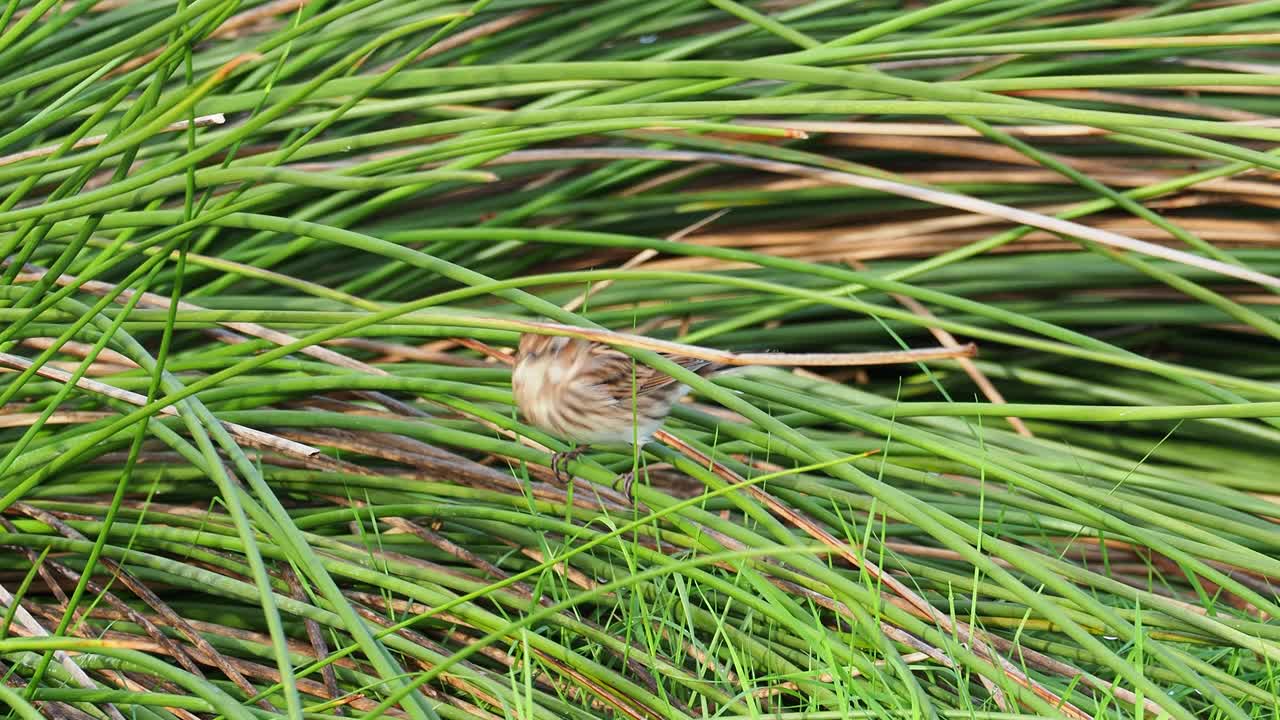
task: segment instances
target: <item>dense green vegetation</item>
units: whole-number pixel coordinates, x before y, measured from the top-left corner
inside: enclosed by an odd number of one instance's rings
[[[0,12],[0,425],[0,700],[16,718],[362,717],[567,719],[800,718],[1280,718],[1280,230],[1277,173],[1280,2],[890,1],[554,0],[9,1]],[[555,482],[549,457],[566,443],[522,424],[512,404],[508,353],[525,321],[544,319],[732,351],[859,352],[976,342],[979,358],[871,367],[759,368],[711,381],[684,373],[695,392],[666,425],[674,439],[633,457],[606,449],[571,462],[572,484]],[[646,466],[629,501],[614,481],[637,460]],[[679,373],[651,351],[628,348],[642,362]]]

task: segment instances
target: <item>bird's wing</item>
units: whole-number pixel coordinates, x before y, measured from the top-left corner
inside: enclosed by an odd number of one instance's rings
[[[636,362],[629,356],[607,345],[596,344],[591,349],[597,383],[613,390],[616,397],[630,396],[633,390],[637,394],[659,393],[674,388],[680,384],[675,378],[646,365]],[[706,376],[724,369],[730,366],[702,359],[683,356],[668,355],[664,353],[664,357],[693,372]]]
[[[637,365],[636,371],[637,375],[638,392],[651,392],[665,389],[680,382],[666,374],[644,365]],[[727,366],[703,359],[664,354],[663,356],[684,368],[703,376],[707,376]]]

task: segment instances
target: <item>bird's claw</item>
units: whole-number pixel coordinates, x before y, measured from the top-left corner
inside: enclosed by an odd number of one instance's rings
[[[632,493],[636,472],[633,470],[621,474],[618,478],[622,483],[622,492],[623,496],[630,500],[634,499]]]
[[[550,467],[552,471],[554,480],[564,485],[571,476],[567,475],[565,465],[579,456],[586,450],[586,447],[576,447],[570,450],[556,452],[551,456]]]

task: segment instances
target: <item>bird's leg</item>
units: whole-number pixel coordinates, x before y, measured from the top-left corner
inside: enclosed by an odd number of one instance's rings
[[[632,469],[619,475],[615,482],[615,488],[618,481],[622,482],[622,494],[629,500],[634,500],[632,492],[635,479],[637,474],[644,471],[645,465],[643,458],[639,458],[638,464],[633,465]]]
[[[636,471],[632,470],[619,475],[618,480],[622,480],[622,494],[629,500],[633,500],[632,492]]]
[[[565,464],[575,459],[588,449],[588,446],[576,446],[570,450],[557,452],[552,455],[550,465],[555,480],[560,483],[566,483],[566,479]]]

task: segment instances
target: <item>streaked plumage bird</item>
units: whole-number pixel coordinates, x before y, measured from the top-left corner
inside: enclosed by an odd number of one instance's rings
[[[557,453],[552,462],[552,470],[559,477],[561,464],[576,456],[592,445],[642,445],[648,442],[662,425],[673,406],[688,390],[687,386],[605,344],[571,337],[522,334],[517,351],[512,380],[515,401],[526,420],[536,427],[578,444],[574,450]],[[706,376],[726,370],[729,366],[700,359],[667,355],[669,359],[700,375]],[[624,490],[630,495],[631,477],[625,477]]]

